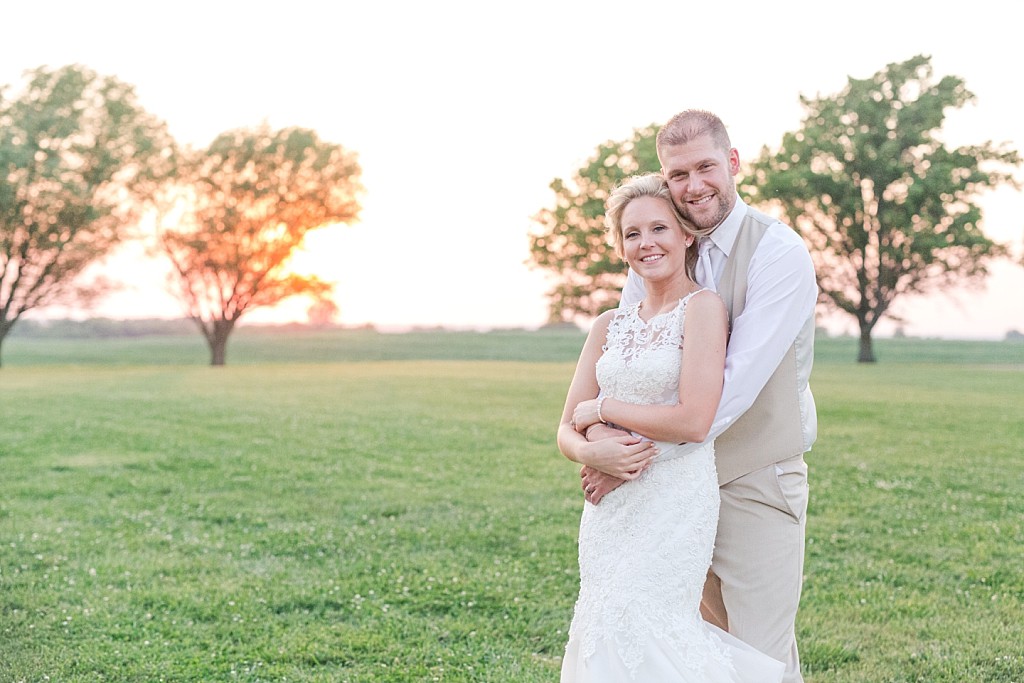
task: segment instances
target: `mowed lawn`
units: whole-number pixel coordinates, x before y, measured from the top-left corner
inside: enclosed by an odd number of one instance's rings
[[[553,681],[556,675],[578,583],[574,540],[582,503],[575,468],[554,450],[553,432],[582,336],[568,333],[273,335],[242,331],[229,347],[227,368],[210,368],[199,337],[126,340],[9,340],[0,377],[0,681]],[[808,682],[1024,682],[1024,344],[892,340],[879,344],[879,365],[858,367],[852,340],[821,340],[813,380],[821,423],[813,454],[805,588],[798,628]]]

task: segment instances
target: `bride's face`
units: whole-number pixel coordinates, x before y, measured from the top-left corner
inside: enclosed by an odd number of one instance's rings
[[[625,259],[630,267],[645,280],[656,280],[678,276],[685,272],[687,250],[693,241],[693,237],[684,232],[675,215],[668,200],[654,197],[640,197],[631,201],[623,210],[621,224]]]

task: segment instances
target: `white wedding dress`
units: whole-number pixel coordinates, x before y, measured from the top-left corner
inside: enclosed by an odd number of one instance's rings
[[[784,665],[702,620],[699,613],[700,596],[711,559],[718,518],[719,496],[712,443],[682,456],[675,444],[659,443],[660,455],[640,477],[617,488],[595,505],[584,503],[579,535],[580,588],[561,670],[561,683],[617,683],[630,680],[646,683],[769,683],[781,681]],[[639,304],[617,311],[609,326],[604,352],[597,365],[597,379],[604,395],[636,404],[673,404],[677,402],[685,305],[695,293],[683,298],[677,307],[646,322],[639,317]]]

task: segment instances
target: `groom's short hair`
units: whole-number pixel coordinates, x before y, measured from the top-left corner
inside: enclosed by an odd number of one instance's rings
[[[659,131],[656,138],[656,145],[659,150],[665,147],[685,144],[703,135],[710,135],[715,144],[727,152],[733,148],[724,124],[718,116],[706,110],[690,109],[679,113],[672,117]]]

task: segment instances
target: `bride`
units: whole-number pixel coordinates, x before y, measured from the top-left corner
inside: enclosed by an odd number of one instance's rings
[[[718,683],[770,683],[782,680],[783,665],[701,619],[699,609],[702,589],[711,561],[718,516],[719,494],[712,442],[684,449],[680,444],[705,441],[722,392],[727,336],[727,312],[718,295],[695,284],[693,270],[697,255],[693,235],[685,230],[661,175],[650,174],[632,178],[613,191],[606,205],[606,224],[616,251],[645,282],[646,298],[637,304],[604,313],[596,319],[582,351],[568,394],[557,436],[559,448],[567,458],[627,481],[595,505],[585,502],[579,532],[580,588],[561,670],[561,683],[611,683],[620,681]],[[598,423],[614,424],[634,434],[587,442],[585,430]]]

